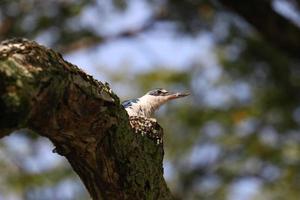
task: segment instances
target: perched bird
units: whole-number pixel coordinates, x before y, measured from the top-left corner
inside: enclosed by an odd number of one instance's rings
[[[155,111],[159,109],[160,106],[166,103],[171,100],[187,96],[190,94],[188,93],[184,93],[176,92],[178,93],[168,92],[167,90],[159,88],[160,89],[155,89],[148,92],[143,96],[139,98],[128,100],[123,102],[122,104],[126,110],[129,116],[135,116],[151,118],[155,112]]]

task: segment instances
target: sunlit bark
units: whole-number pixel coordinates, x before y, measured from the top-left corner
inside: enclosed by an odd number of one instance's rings
[[[163,146],[150,138],[136,133],[130,127],[128,117],[124,109],[120,105],[118,97],[112,92],[108,85],[95,80],[75,66],[65,61],[59,54],[36,43],[21,39],[15,39],[2,42],[0,48],[0,138],[17,129],[32,131],[51,140],[56,147],[55,151],[66,158],[79,176],[93,199],[172,199],[164,179],[162,163],[163,157]],[[163,132],[160,127],[156,125],[156,131]]]

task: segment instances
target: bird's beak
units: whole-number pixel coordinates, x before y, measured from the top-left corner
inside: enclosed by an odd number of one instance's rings
[[[167,96],[169,100],[174,99],[180,98],[183,97],[190,95],[190,93],[188,92],[179,92],[175,93],[169,93]]]

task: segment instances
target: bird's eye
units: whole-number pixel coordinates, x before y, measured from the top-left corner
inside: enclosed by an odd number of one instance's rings
[[[149,95],[157,96],[161,96],[168,93],[166,90],[162,89],[158,89],[148,92]]]

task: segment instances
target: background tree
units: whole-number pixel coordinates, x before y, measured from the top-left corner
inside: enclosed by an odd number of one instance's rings
[[[299,0],[251,1],[247,2],[220,0],[187,1],[175,0],[171,1],[141,0],[124,1],[120,0],[108,1],[52,1],[47,2],[39,0],[21,1],[0,1],[0,39],[16,36],[28,37],[62,52],[67,59],[83,68],[100,80],[107,80],[117,94],[125,99],[142,94],[145,90],[155,87],[164,87],[172,89],[189,89],[194,94],[190,100],[174,103],[162,110],[158,117],[166,132],[165,139],[165,175],[174,194],[185,199],[299,199],[300,176],[299,171],[299,125],[300,121],[299,98],[300,77],[299,70]],[[47,154],[52,148],[46,141],[33,135],[29,138],[21,134],[7,137],[1,144],[1,171],[5,174],[1,178],[0,196],[30,199],[39,199],[40,195],[47,196],[51,199],[56,194],[58,199],[86,199],[85,192],[64,162]],[[28,145],[17,147],[20,140]]]

